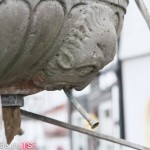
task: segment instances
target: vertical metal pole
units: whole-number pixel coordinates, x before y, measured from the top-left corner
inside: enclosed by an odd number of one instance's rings
[[[122,71],[122,63],[120,59],[119,58],[120,42],[120,38],[118,41],[118,46],[117,44],[118,48],[118,53],[117,58],[118,56],[117,60],[118,58],[117,63],[118,67],[116,73],[118,79],[119,93],[119,114],[120,130],[120,138],[125,139],[125,127],[124,112],[124,103],[123,90],[123,86]]]
[[[123,91],[123,86],[122,82],[123,84],[122,77],[122,64],[120,60],[118,60],[118,67],[117,74],[118,78],[119,92],[119,112],[120,118],[119,116],[120,120],[119,118],[120,122],[120,138],[125,139],[125,127],[124,123],[125,125],[124,120],[124,106]]]
[[[72,124],[72,105],[70,101],[68,103],[68,120],[69,124]],[[71,130],[69,130],[69,134],[70,146],[70,150],[73,150],[73,135]]]

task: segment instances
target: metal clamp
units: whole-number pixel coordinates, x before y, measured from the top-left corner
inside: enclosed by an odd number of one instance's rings
[[[14,106],[19,107],[25,106],[24,105],[24,100],[22,95],[1,95],[1,103],[3,107],[16,107]]]

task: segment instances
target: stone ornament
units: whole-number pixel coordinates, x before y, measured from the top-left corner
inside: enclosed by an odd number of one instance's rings
[[[96,75],[98,71],[111,61],[114,59],[116,43],[122,27],[124,15],[128,4],[128,0],[59,0],[1,0],[0,3],[0,62],[1,65],[0,70],[0,94],[32,94],[44,90],[57,90],[74,88],[77,90],[82,90]]]

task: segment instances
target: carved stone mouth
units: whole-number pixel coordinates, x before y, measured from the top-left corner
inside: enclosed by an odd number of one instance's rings
[[[72,83],[64,82],[58,82],[54,84],[46,85],[45,88],[47,90],[60,90],[65,89],[63,90],[77,89],[81,89],[80,86],[80,85]]]

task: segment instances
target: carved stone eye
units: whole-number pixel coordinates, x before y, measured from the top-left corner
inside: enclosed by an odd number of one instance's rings
[[[70,51],[66,50],[65,51],[61,51],[60,53],[56,55],[57,59],[56,57],[58,65],[64,69],[71,69],[73,66],[74,62],[74,58],[72,54],[71,55]]]
[[[88,75],[93,72],[95,71],[95,67],[93,66],[89,66],[85,67],[82,67],[78,69],[79,76],[84,76]]]

